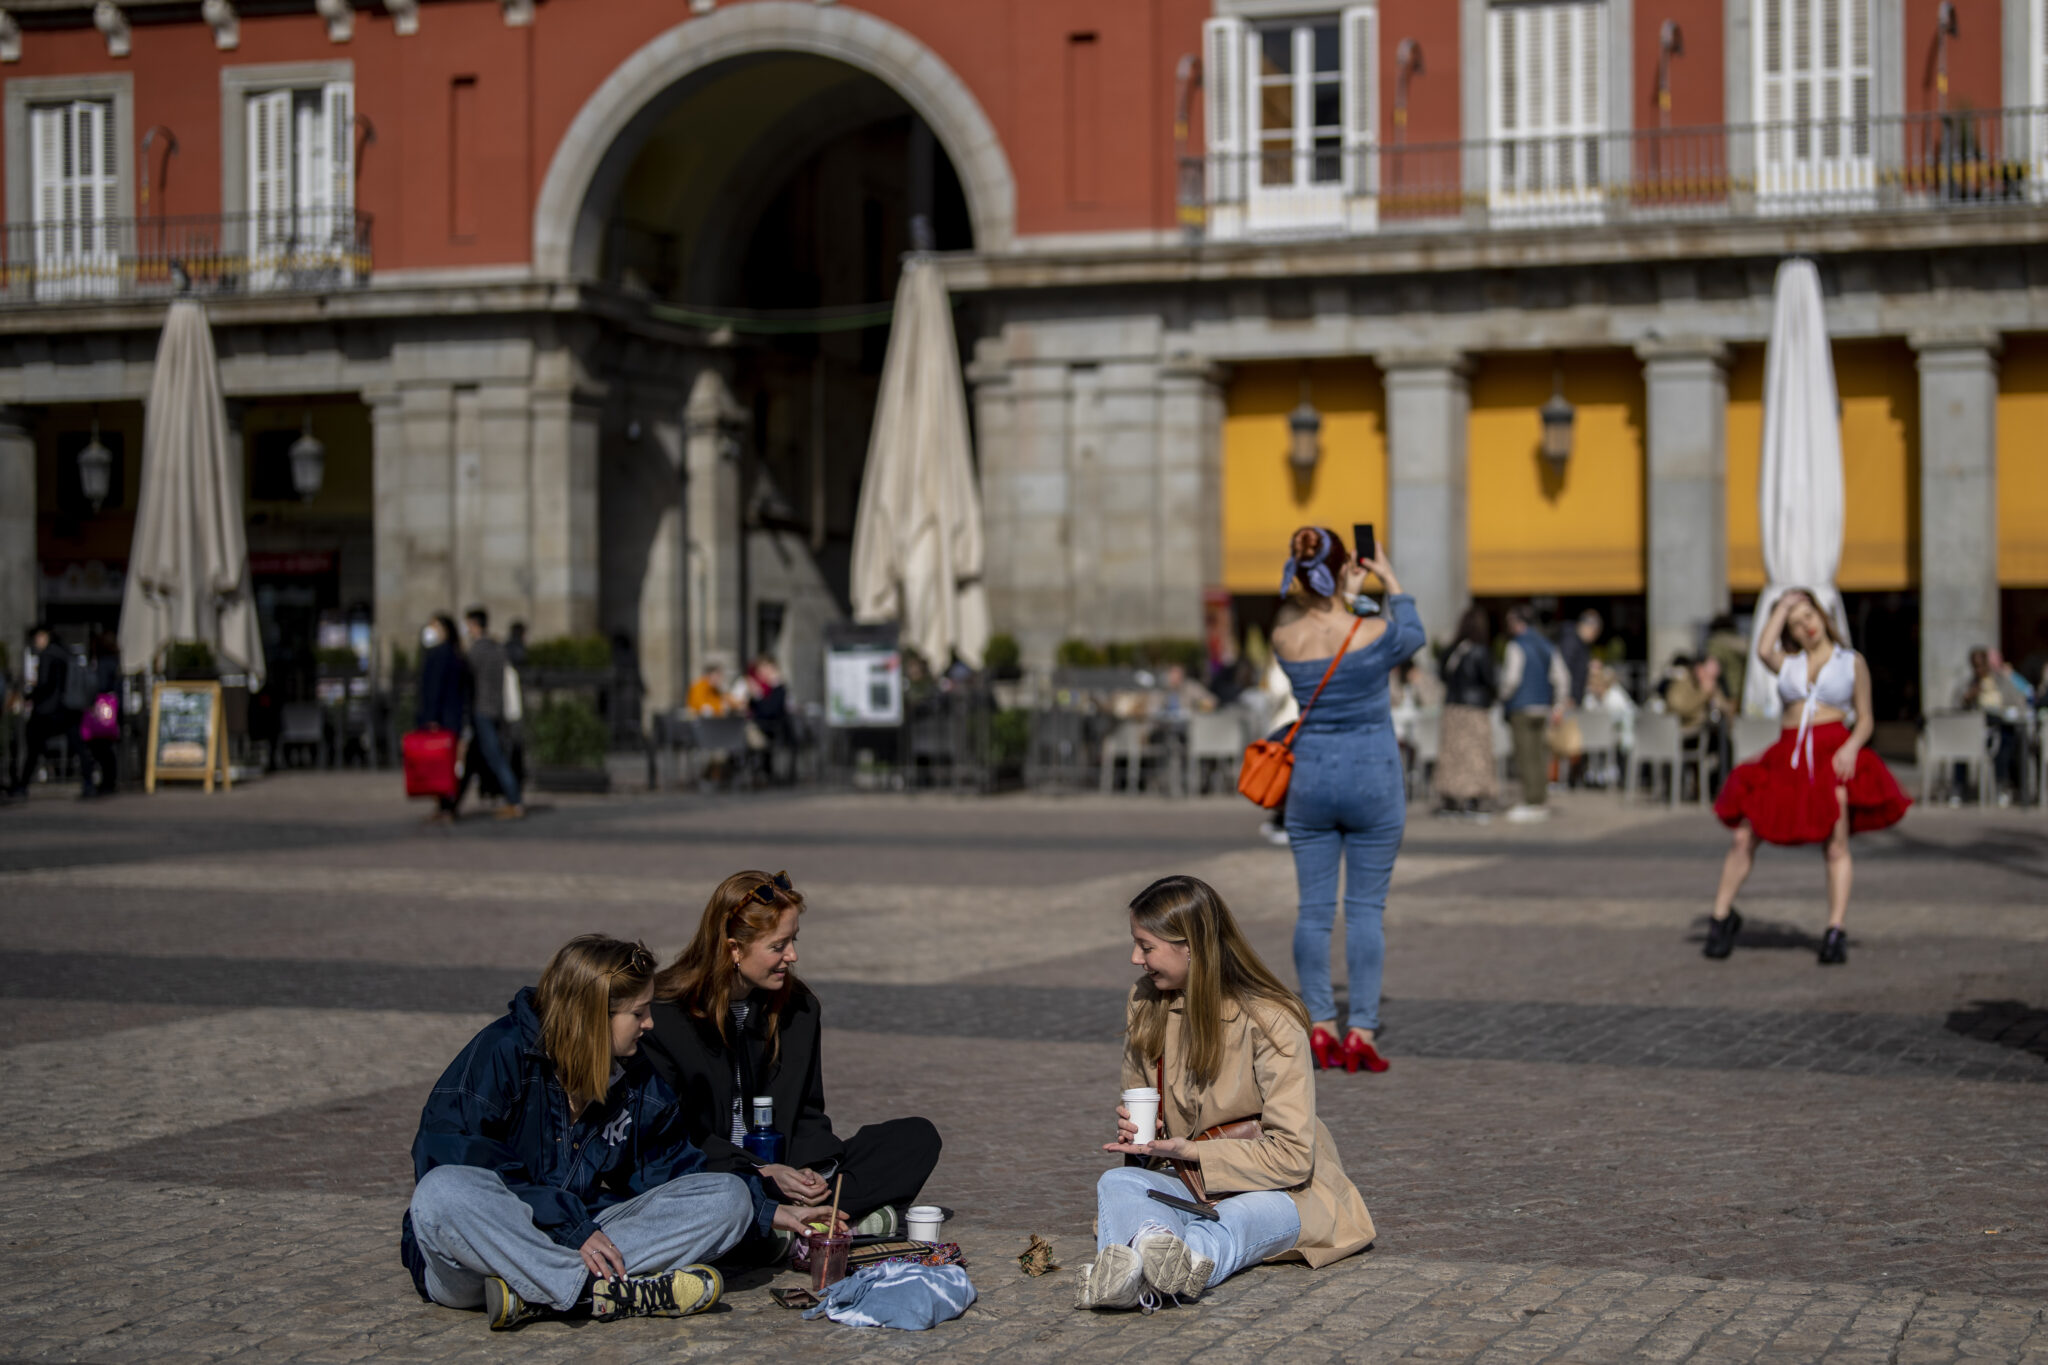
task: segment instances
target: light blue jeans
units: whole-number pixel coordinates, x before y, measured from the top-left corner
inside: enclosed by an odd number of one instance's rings
[[[425,1285],[435,1302],[453,1308],[473,1308],[483,1304],[485,1276],[502,1277],[522,1299],[565,1311],[577,1304],[591,1278],[577,1249],[561,1246],[534,1224],[531,1209],[512,1192],[496,1172],[479,1167],[443,1166],[431,1170],[417,1184],[410,1207],[416,1241],[425,1261]],[[621,1254],[629,1274],[654,1274],[713,1259],[736,1244],[754,1226],[755,1210],[745,1182],[730,1174],[698,1171],[597,1213],[596,1220]]]
[[[1282,1191],[1257,1191],[1218,1198],[1219,1221],[1210,1221],[1149,1198],[1147,1192],[1154,1189],[1186,1199],[1188,1190],[1176,1176],[1135,1167],[1119,1167],[1105,1172],[1098,1182],[1098,1249],[1116,1244],[1131,1245],[1146,1231],[1163,1230],[1180,1237],[1195,1254],[1214,1260],[1215,1266],[1208,1283],[1211,1288],[1245,1267],[1262,1262],[1295,1246],[1301,1234],[1299,1215],[1292,1198]]]
[[[1330,960],[1340,865],[1343,870],[1349,1027],[1377,1030],[1385,947],[1383,917],[1392,870],[1404,835],[1406,799],[1399,757],[1390,730],[1303,736],[1288,796],[1286,827],[1297,873],[1298,915],[1293,951],[1300,993],[1312,1021],[1336,1019]]]

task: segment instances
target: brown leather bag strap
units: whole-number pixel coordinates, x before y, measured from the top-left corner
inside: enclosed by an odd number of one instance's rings
[[[1351,641],[1364,621],[1364,617],[1356,617],[1339,650],[1331,661],[1308,702],[1301,709],[1282,743],[1284,747],[1291,749],[1298,731],[1349,649]]]

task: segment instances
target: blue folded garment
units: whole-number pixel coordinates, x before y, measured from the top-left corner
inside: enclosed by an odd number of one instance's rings
[[[890,1261],[864,1268],[826,1289],[820,1303],[804,1312],[806,1320],[823,1315],[838,1323],[859,1326],[882,1326],[908,1330],[923,1330],[961,1315],[977,1296],[965,1271],[957,1266],[928,1266]]]

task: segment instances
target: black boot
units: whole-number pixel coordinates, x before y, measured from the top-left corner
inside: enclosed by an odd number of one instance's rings
[[[1742,926],[1742,918],[1739,912],[1731,906],[1729,913],[1725,918],[1717,920],[1710,919],[1703,955],[1710,959],[1724,959],[1730,956],[1737,936]]]
[[[1840,965],[1846,963],[1846,931],[1839,927],[1829,927],[1825,933],[1818,954],[1818,965]]]

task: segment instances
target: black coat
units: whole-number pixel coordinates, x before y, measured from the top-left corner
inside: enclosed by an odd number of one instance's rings
[[[423,652],[421,663],[416,724],[420,729],[436,726],[460,735],[468,709],[470,688],[466,660],[451,642],[446,641]]]
[[[754,1011],[741,1041],[741,1073],[745,1080],[743,1115],[750,1124],[752,1096],[772,1095],[776,1129],[785,1135],[785,1164],[800,1169],[837,1161],[844,1151],[825,1111],[821,1067],[821,1014],[819,1000],[800,984],[782,1008],[779,1055],[773,1066],[766,1062],[765,1019],[762,1010]],[[753,1170],[753,1162],[730,1139],[735,1057],[713,1021],[693,1017],[674,1001],[657,1001],[652,1008],[653,1028],[643,1041],[643,1050],[656,1071],[680,1097],[690,1140],[705,1153],[711,1170],[738,1173]]]
[[[1451,705],[1482,708],[1492,707],[1496,699],[1496,671],[1491,651],[1484,646],[1469,646],[1462,643],[1454,646],[1446,656],[1442,668],[1442,680],[1445,686],[1445,703]]]
[[[37,681],[28,695],[33,715],[44,718],[60,716],[65,713],[64,696],[70,670],[74,665],[71,655],[60,645],[54,642],[38,653]]]

